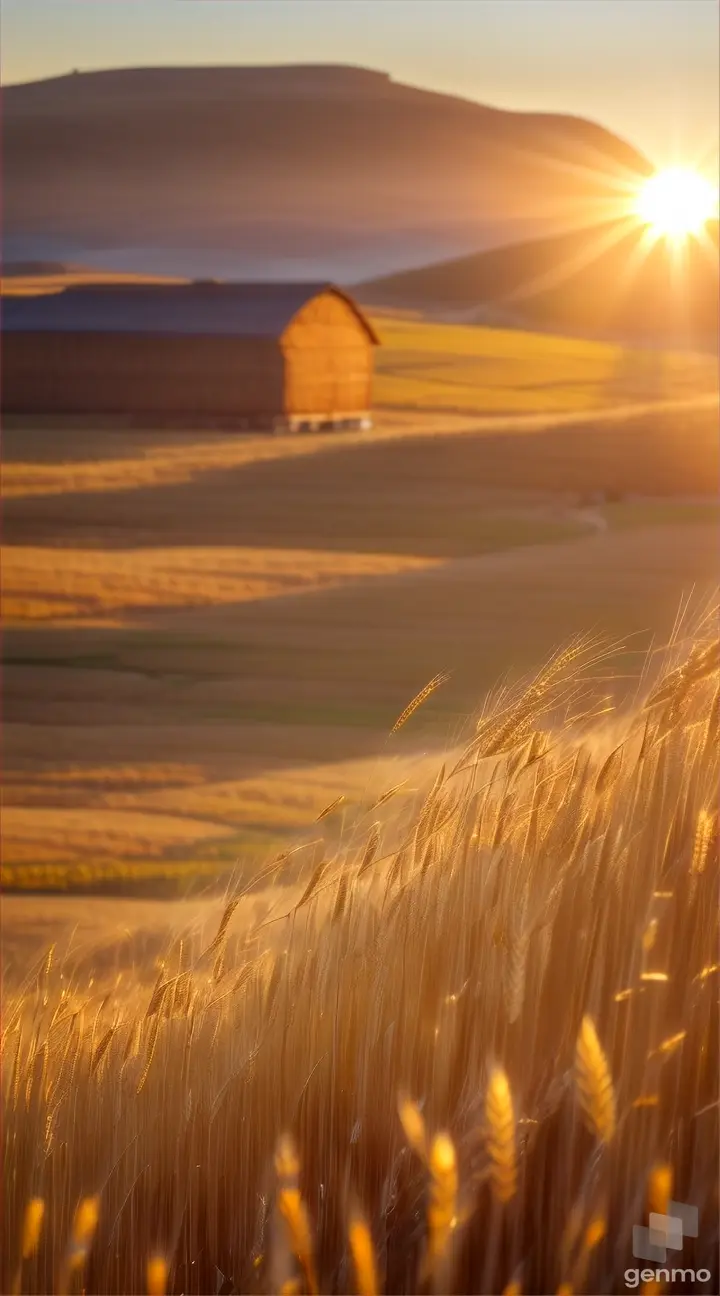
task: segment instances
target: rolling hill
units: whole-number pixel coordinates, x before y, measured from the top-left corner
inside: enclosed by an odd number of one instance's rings
[[[490,250],[365,282],[354,291],[366,305],[416,309],[464,322],[489,322],[641,341],[660,339],[714,347],[718,334],[718,221],[708,225],[705,237],[676,248],[661,239],[651,244],[636,221],[612,222],[557,236]]]
[[[71,75],[4,89],[4,260],[96,263],[108,269],[223,277],[327,276],[347,281],[577,225],[588,219],[606,220],[617,208],[619,187],[650,173],[650,163],[630,146],[593,122],[569,116],[509,112],[396,83],[383,73],[344,66],[127,69]]]

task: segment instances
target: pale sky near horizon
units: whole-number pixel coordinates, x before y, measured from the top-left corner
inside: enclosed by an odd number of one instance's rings
[[[2,78],[5,85],[81,70],[144,65],[315,63],[353,63],[389,72],[397,80],[511,109],[567,112],[597,120],[644,151],[656,165],[687,164],[717,167],[720,104],[720,6],[716,0],[1,0]]]

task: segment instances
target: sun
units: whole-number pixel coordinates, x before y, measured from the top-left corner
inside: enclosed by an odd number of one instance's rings
[[[718,214],[718,195],[716,187],[699,173],[689,169],[674,167],[656,173],[645,182],[636,199],[635,213],[656,237],[681,240],[690,235],[699,236],[707,222]]]

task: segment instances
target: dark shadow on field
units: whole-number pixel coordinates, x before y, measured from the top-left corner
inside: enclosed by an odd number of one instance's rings
[[[4,506],[5,543],[109,547],[220,545],[310,548],[449,556],[478,553],[477,529],[491,496],[515,500],[603,491],[619,495],[715,495],[720,466],[716,411],[708,411],[655,413],[621,422],[522,433],[443,435],[344,447],[340,441],[311,456],[252,464],[202,476],[192,482],[101,493],[8,499]]]
[[[651,632],[669,634],[682,592],[700,592],[716,583],[716,527],[709,526],[606,532],[579,542],[514,550],[414,574],[296,596],[187,612],[157,630],[127,629],[10,630],[5,636],[6,766],[142,760],[176,760],[202,766],[215,777],[303,761],[330,762],[352,757],[386,755],[420,742],[444,745],[456,740],[462,721],[502,676],[535,669],[553,648],[579,631],[639,636],[628,643],[635,657],[621,669],[638,671]],[[409,699],[435,674],[446,669],[453,677],[395,739],[388,738],[390,727]]]

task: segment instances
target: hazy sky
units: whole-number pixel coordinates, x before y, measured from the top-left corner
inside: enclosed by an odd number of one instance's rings
[[[79,70],[117,66],[206,63],[346,62],[390,72],[396,79],[509,108],[565,111],[599,120],[645,151],[657,165],[716,157],[719,126],[720,5],[714,0],[1,0],[2,76],[5,84]]]

